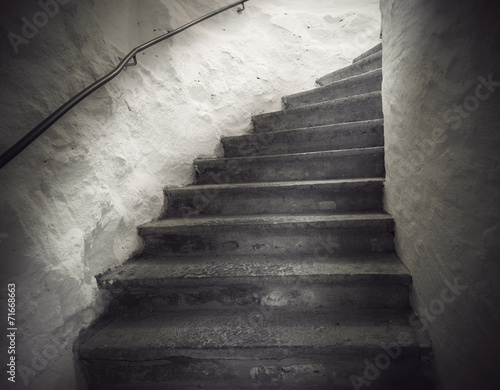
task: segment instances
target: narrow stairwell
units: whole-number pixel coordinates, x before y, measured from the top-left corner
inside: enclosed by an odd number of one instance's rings
[[[318,88],[283,98],[284,110],[253,116],[254,134],[223,138],[225,158],[195,160],[196,184],[182,188],[165,188],[165,209],[160,219],[138,227],[144,242],[143,254],[97,278],[100,286],[115,296],[108,312],[74,346],[90,389],[368,389],[428,390],[434,388],[427,376],[428,365],[424,360],[431,351],[428,336],[410,325],[409,285],[412,277],[394,252],[392,217],[383,211],[384,159],[381,90],[381,45],[357,58],[352,65],[318,79]]]

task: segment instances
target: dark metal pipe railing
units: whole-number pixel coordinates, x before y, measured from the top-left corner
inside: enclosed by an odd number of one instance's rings
[[[250,0],[241,0],[221,8],[165,34],[151,40],[135,48],[126,55],[112,71],[83,90],[65,103],[41,122],[15,144],[0,156],[0,169],[13,159],[73,107],[96,90],[116,77],[124,68],[137,64],[137,60],[136,55],[150,47],[183,31],[203,21],[238,5],[243,5],[237,10],[240,14],[245,8],[244,3]],[[131,59],[135,62],[130,64]]]

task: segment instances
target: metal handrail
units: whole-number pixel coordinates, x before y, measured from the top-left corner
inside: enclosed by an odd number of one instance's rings
[[[237,10],[240,14],[245,8],[244,3],[250,0],[239,0],[239,1],[221,8],[165,34],[151,40],[135,48],[128,53],[112,71],[83,90],[65,103],[41,122],[15,144],[0,156],[0,169],[3,167],[20,153],[59,119],[73,107],[96,90],[113,79],[126,67],[136,65],[137,61],[136,55],[148,48],[185,30],[203,21],[238,5],[243,5]],[[134,62],[130,64],[132,58]]]

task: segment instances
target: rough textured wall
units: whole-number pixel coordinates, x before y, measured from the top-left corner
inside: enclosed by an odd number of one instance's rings
[[[475,1],[416,0],[409,2],[381,0],[383,34],[383,104],[385,119],[386,157],[386,208],[396,219],[397,252],[413,274],[413,302],[433,340],[436,366],[442,387],[450,390],[500,388],[499,366],[500,324],[500,266],[499,262],[500,244],[500,72],[498,6],[492,6],[493,2]]]
[[[16,337],[17,376],[12,388],[64,390],[75,388],[71,347],[78,332],[100,313],[106,302],[98,293],[94,275],[120,264],[141,248],[135,226],[159,216],[162,203],[162,188],[166,185],[185,185],[193,180],[192,161],[196,156],[220,154],[219,138],[223,135],[235,135],[251,131],[250,115],[281,108],[280,95],[312,88],[316,78],[348,64],[351,59],[378,42],[379,19],[378,0],[341,1],[253,0],[246,4],[247,10],[239,16],[233,9],[139,55],[139,66],[128,70],[75,108],[0,172],[0,262],[1,315],[6,316],[6,283],[16,283],[18,333]],[[131,0],[38,0],[3,3],[0,18],[1,89],[0,94],[0,151],[4,150],[70,97],[106,73],[133,47],[226,4],[231,1]],[[6,337],[2,337],[1,351],[5,350]]]

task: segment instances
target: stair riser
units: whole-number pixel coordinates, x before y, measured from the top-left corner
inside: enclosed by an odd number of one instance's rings
[[[376,347],[353,354],[346,352],[319,356],[313,351],[300,351],[284,347],[279,359],[268,358],[254,359],[226,356],[233,351],[224,349],[219,353],[225,357],[200,359],[185,357],[184,351],[175,351],[172,355],[157,361],[130,362],[124,361],[85,361],[84,365],[93,380],[90,387],[92,390],[145,389],[156,390],[169,388],[176,389],[267,389],[350,390],[354,388],[350,379],[352,374],[363,378],[366,367],[365,359],[371,360],[373,365],[377,354],[384,353],[381,347]],[[415,381],[415,369],[419,364],[416,348],[404,348],[401,356],[396,359],[391,359],[389,367],[380,370],[376,365],[373,373],[377,374],[370,382],[369,389],[422,389],[429,390],[429,387],[414,387],[407,384]],[[379,366],[384,367],[384,360],[379,360]],[[312,353],[306,356],[304,352]]]
[[[201,216],[202,215],[240,215],[282,213],[332,213],[352,211],[382,211],[383,199],[383,183],[378,181],[363,183],[345,183],[341,185],[318,185],[254,188],[221,189],[213,188],[201,191],[194,187],[188,190],[177,190],[166,191],[165,201],[166,209],[163,217],[168,218]]]
[[[370,178],[383,177],[385,173],[383,148],[356,150],[345,152],[327,152],[316,154],[302,154],[261,158],[228,159],[214,160],[202,160],[196,163],[197,179],[197,184],[220,184],[254,182],[269,182],[315,180],[358,178]]]
[[[383,118],[381,94],[377,91],[372,93],[335,101],[272,113],[259,115],[252,117],[255,132],[267,132],[327,125],[339,123],[363,121]]]
[[[370,121],[350,124],[340,124],[315,128],[278,132],[260,133],[244,136],[223,138],[222,143],[224,147],[225,157],[240,157],[296,153],[358,148],[384,146],[384,129],[382,121]]]
[[[356,63],[378,52],[381,52],[382,50],[382,42],[380,42],[380,43],[370,49],[358,56],[359,57],[354,58],[353,63]]]
[[[367,388],[374,390],[433,390],[425,364],[430,358],[430,340],[416,329],[409,300],[410,274],[394,252],[394,220],[383,212],[384,141],[381,90],[381,44],[356,58],[354,64],[317,80],[318,84],[335,83],[322,89],[284,97],[286,110],[252,117],[256,134],[222,139],[226,158],[196,160],[197,185],[165,191],[164,220],[150,222],[138,228],[144,243],[142,256],[96,277],[99,285],[113,297],[107,313],[79,337],[74,349],[89,390],[241,389],[340,390]]]
[[[245,255],[285,255],[312,254],[320,256],[328,256],[338,254],[373,253],[384,253],[393,251],[393,222],[389,220],[368,222],[364,221],[345,227],[331,227],[326,224],[312,224],[305,223],[270,225],[261,224],[237,226],[205,226],[177,227],[170,229],[140,229],[139,233],[145,240],[144,252],[148,254],[161,255],[174,254],[178,255],[203,254],[220,255],[224,254]]]
[[[250,326],[261,325],[273,316],[276,309],[283,309],[298,311],[338,310],[342,308],[380,308],[403,309],[409,307],[409,275],[358,275],[351,277],[344,275],[342,280],[329,280],[325,277],[311,276],[295,277],[268,277],[240,278],[236,277],[220,278],[211,278],[207,280],[164,280],[164,285],[158,285],[157,281],[135,280],[131,284],[107,285],[108,290],[117,295],[117,307],[134,309],[140,307],[142,311],[152,309],[156,312],[165,312],[173,309],[190,310],[209,310],[226,309],[231,306],[252,309],[254,310],[242,318]]]
[[[329,85],[324,87],[315,89],[297,94],[286,96],[282,98],[284,106],[287,109],[300,107],[332,100],[345,98],[381,90],[382,86],[382,70],[380,69],[369,73],[346,79]]]
[[[360,61],[356,62],[351,65],[331,73],[320,78],[316,80],[316,84],[320,86],[324,86],[338,81],[346,79],[350,77],[357,76],[367,72],[382,68],[382,50],[369,56]]]

